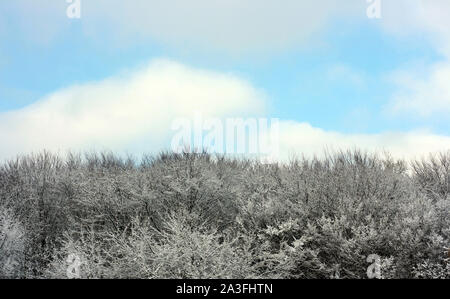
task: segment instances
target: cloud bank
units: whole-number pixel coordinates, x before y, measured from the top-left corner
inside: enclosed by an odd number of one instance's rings
[[[244,0],[135,0],[131,1],[115,0],[106,0],[86,1],[82,0],[82,16],[78,23],[83,27],[84,32],[94,39],[112,40],[122,47],[145,39],[172,46],[185,48],[187,46],[209,50],[214,49],[228,52],[265,51],[284,49],[304,42],[319,31],[335,17],[342,17],[349,14],[359,14],[365,18],[365,0],[348,0],[344,1],[326,0]],[[1,4],[10,13],[17,16],[23,30],[30,36],[38,36],[46,41],[54,39],[57,34],[62,34],[72,22],[66,18],[66,1],[42,0],[16,0]]]
[[[390,112],[396,114],[406,114],[418,117],[427,118],[439,115],[449,115],[450,111],[450,61],[447,63],[438,63],[428,68],[425,72],[419,73],[415,71],[407,71],[401,70],[396,72],[392,75],[392,79],[395,83],[397,87],[397,91],[391,100],[389,107]]]
[[[264,109],[264,95],[248,83],[230,74],[224,74],[191,68],[168,60],[155,60],[142,70],[93,83],[70,87],[53,93],[25,108],[0,114],[0,139],[2,143],[0,150],[0,157],[10,157],[20,153],[45,149],[59,151],[95,148],[117,150],[132,150],[138,148],[144,151],[150,151],[155,147],[160,147],[170,133],[171,123],[176,117],[190,117],[195,113],[200,113],[206,117],[223,117],[229,115],[238,115],[243,116],[250,111],[261,114]]]
[[[285,161],[293,157],[301,155],[305,155],[306,157],[321,156],[328,150],[333,151],[359,149],[374,153],[389,152],[393,157],[401,159],[412,159],[421,158],[433,153],[439,153],[450,149],[450,137],[436,135],[426,131],[421,130],[408,132],[385,132],[378,134],[345,134],[332,131],[328,131],[314,127],[307,123],[302,123],[291,121],[282,121],[280,124],[280,132],[279,136],[280,144],[280,158]]]
[[[152,152],[170,148],[170,140],[176,133],[170,129],[173,121],[178,118],[193,118],[200,113],[203,118],[246,117],[259,117],[265,114],[266,97],[263,92],[244,80],[232,75],[192,68],[169,60],[154,60],[145,68],[98,82],[69,87],[49,95],[37,102],[22,109],[0,114],[0,139],[2,143],[0,150],[0,158],[12,158],[18,154],[47,149],[63,153],[68,150],[106,149],[133,153]],[[291,122],[281,120],[279,144],[283,161],[288,159],[291,154],[300,154],[313,155],[322,153],[325,148],[338,149],[358,148],[373,151],[387,150],[398,158],[411,158],[432,152],[450,149],[450,137],[439,136],[423,131],[402,133],[364,134],[344,134],[315,128],[306,123]]]
[[[433,45],[438,53],[443,56],[442,60],[424,68],[416,68],[400,69],[395,71],[392,77],[393,83],[397,86],[397,90],[391,99],[389,109],[391,113],[416,116],[417,117],[429,117],[439,114],[450,112],[450,17],[450,2],[446,0],[401,0],[397,1],[385,1],[383,12],[385,16],[381,24],[383,28],[389,32],[402,36],[425,36]]]

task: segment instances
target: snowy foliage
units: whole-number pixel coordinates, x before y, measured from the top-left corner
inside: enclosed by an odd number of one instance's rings
[[[0,207],[0,278],[17,278],[21,276],[24,250],[24,232],[21,226],[14,218],[8,210]]]
[[[285,165],[269,164],[191,153],[163,153],[155,157],[145,155],[140,162],[131,157],[121,158],[110,153],[69,154],[65,159],[46,152],[36,155],[20,157],[0,167],[0,241],[9,240],[1,249],[0,272],[1,276],[67,278],[68,256],[75,254],[80,260],[79,276],[85,278],[367,278],[367,257],[372,254],[380,255],[382,278],[450,278],[448,255],[445,250],[450,246],[450,153],[410,163],[353,151],[330,154],[324,159],[297,159]],[[20,266],[5,268],[5,257],[14,255]]]

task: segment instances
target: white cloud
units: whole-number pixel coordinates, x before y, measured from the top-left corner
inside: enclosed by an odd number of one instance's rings
[[[190,118],[200,112],[203,118],[224,117],[258,117],[263,115],[266,101],[263,93],[245,81],[232,75],[195,69],[167,60],[155,60],[141,70],[99,82],[70,87],[56,92],[25,108],[0,114],[0,139],[2,143],[0,150],[0,158],[10,158],[18,154],[45,149],[62,152],[69,150],[109,149],[119,151],[128,151],[132,153],[153,152],[170,147],[170,139],[177,132],[171,131],[171,124],[177,118],[186,117]],[[286,159],[293,153],[311,155],[323,153],[325,148],[338,149],[360,148],[372,151],[388,150],[396,157],[410,158],[432,152],[450,149],[450,137],[439,136],[423,131],[402,133],[362,134],[345,134],[323,130],[304,123],[281,121],[279,139],[281,158]]]
[[[448,63],[439,63],[430,68],[425,74],[416,72],[406,71],[399,71],[392,75],[392,79],[398,87],[396,93],[392,98],[389,107],[389,111],[395,114],[408,112],[408,115],[415,115],[421,117],[430,117],[438,114],[447,116],[450,112],[450,62]]]
[[[450,21],[448,17],[450,10],[450,2],[446,0],[408,0],[382,1],[382,20],[367,20],[366,10],[369,5],[366,0],[348,0],[344,1],[326,0],[203,0],[110,0],[82,1],[82,13],[81,20],[74,21],[67,18],[66,11],[69,4],[65,1],[45,0],[16,0],[1,2],[1,14],[7,15],[30,38],[47,42],[64,33],[71,24],[79,25],[96,40],[100,38],[103,42],[107,37],[116,39],[122,44],[138,42],[142,38],[184,48],[188,45],[208,49],[212,48],[231,51],[283,49],[306,41],[335,19],[351,18],[379,24],[388,31],[399,34],[428,34],[431,39],[441,51],[450,54]]]
[[[200,112],[203,118],[224,117],[258,117],[264,114],[265,98],[264,93],[243,80],[232,75],[196,69],[166,60],[155,60],[141,70],[93,83],[74,86],[58,91],[23,109],[0,113],[0,139],[2,143],[0,150],[0,158],[11,158],[18,154],[45,149],[62,152],[69,150],[107,149],[137,153],[157,151],[170,146],[170,139],[177,132],[171,131],[171,124],[177,118],[193,117]],[[372,151],[389,150],[394,156],[408,158],[450,148],[450,137],[439,136],[423,131],[404,133],[360,134],[345,134],[323,130],[304,123],[281,121],[279,139],[282,158],[287,159],[291,153],[311,155],[323,153],[325,148],[336,149],[360,148]]]
[[[235,52],[275,50],[283,49],[304,42],[323,28],[333,17],[344,17],[353,13],[365,17],[366,2],[362,0],[348,0],[344,1],[326,0],[213,0],[134,0],[130,1],[116,0],[82,0],[81,19],[74,23],[67,19],[65,11],[68,5],[65,1],[43,0],[16,0],[11,4],[0,3],[8,8],[19,21],[30,37],[41,38],[47,41],[62,33],[72,23],[82,26],[87,34],[91,35],[94,40],[116,40],[117,44],[122,46],[138,42],[143,39],[147,39],[184,49],[188,46],[209,50],[219,50]]]
[[[450,137],[435,135],[426,131],[414,131],[405,133],[395,132],[387,132],[379,134],[345,134],[316,128],[307,123],[300,123],[292,121],[280,121],[279,140],[280,156],[281,160],[286,160],[294,156],[299,156],[303,154],[308,157],[324,155],[325,149],[333,151],[353,149],[359,149],[374,153],[381,153],[385,151],[389,152],[394,158],[409,159],[420,158],[429,154],[450,150]]]
[[[342,3],[332,0],[264,0],[229,0],[225,1],[213,0],[155,0],[151,1],[145,0],[124,1],[118,0],[100,0],[87,2],[84,9],[94,16],[101,17],[98,22],[88,22],[86,26],[90,31],[95,32],[101,25],[114,28],[114,34],[137,37],[149,37],[161,42],[173,45],[191,45],[208,49],[216,49],[234,51],[272,49],[281,49],[303,41],[321,29],[334,16],[362,6],[357,3],[365,5],[364,1],[354,0],[346,1]]]
[[[392,77],[397,89],[389,104],[389,111],[398,114],[403,114],[427,117],[450,112],[450,17],[450,1],[446,0],[399,0],[397,1],[385,1],[383,8],[383,18],[380,24],[391,33],[402,35],[411,35],[415,37],[425,37],[433,44],[437,51],[444,57],[442,61],[426,68],[410,68],[396,71]]]
[[[134,73],[105,80],[100,82],[75,86],[58,91],[25,108],[0,114],[0,139],[2,143],[0,150],[0,158],[10,157],[20,153],[46,149],[57,151],[88,149],[92,147],[116,150],[132,150],[138,146],[141,150],[150,151],[154,150],[154,146],[160,146],[170,133],[171,123],[175,117],[189,117],[195,112],[201,113],[206,117],[217,117],[229,115],[244,115],[250,111],[260,114],[264,109],[264,95],[245,81],[228,74],[224,74],[190,68],[177,63],[165,60],[156,60],[144,69]]]
[[[395,1],[384,1],[383,6],[383,18],[380,23],[385,29],[393,33],[405,35],[418,34],[427,36],[441,52],[450,57],[450,18],[448,17],[450,13],[450,2],[447,0],[397,0]]]

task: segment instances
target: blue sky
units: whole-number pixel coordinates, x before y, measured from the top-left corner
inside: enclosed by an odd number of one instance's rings
[[[114,80],[127,91],[143,72],[151,78],[158,77],[157,69],[170,79],[191,91],[189,82],[196,82],[195,88],[202,96],[203,80],[207,86],[210,75],[220,94],[231,94],[243,102],[210,112],[214,115],[252,115],[252,111],[284,121],[282,136],[287,139],[283,147],[293,146],[307,152],[332,142],[340,146],[353,146],[385,148],[407,156],[450,148],[450,87],[450,50],[450,23],[445,16],[450,14],[450,5],[444,0],[381,2],[382,19],[369,19],[366,14],[366,0],[352,0],[342,5],[330,0],[306,1],[228,1],[215,1],[197,0],[180,2],[175,0],[165,1],[98,1],[94,4],[86,0],[81,0],[81,19],[69,19],[65,13],[69,4],[62,0],[8,1],[0,2],[0,135],[9,145],[0,150],[1,157],[47,148],[58,149],[97,146],[125,150],[165,147],[168,136],[152,139],[147,136],[165,135],[152,127],[170,124],[170,118],[182,115],[167,113],[168,119],[150,123],[139,122],[135,125],[148,127],[148,131],[131,127],[126,129],[133,134],[103,136],[77,131],[75,140],[59,137],[74,129],[73,125],[96,126],[96,103],[80,105],[92,97],[95,101],[110,94],[105,81]],[[149,105],[148,115],[163,114],[171,108],[159,105],[167,95],[176,103],[196,107],[196,100],[183,90],[174,95],[163,92],[154,95],[149,80],[149,89],[139,96],[150,98],[159,104]],[[57,123],[67,127],[59,131],[49,130],[50,137],[39,140],[36,130],[32,128],[37,114],[47,126],[54,126],[52,114],[60,115]],[[122,99],[116,99],[129,113],[129,117],[142,112],[138,102]],[[151,66],[154,61],[164,61],[164,67]],[[215,107],[218,100],[212,92],[210,101]],[[80,119],[75,119],[70,109],[79,112]],[[109,118],[112,131],[117,120]],[[58,109],[63,106],[67,114],[61,115]],[[107,99],[101,99],[103,105],[108,105]],[[324,140],[308,141],[323,136]],[[245,95],[259,94],[248,99]]]

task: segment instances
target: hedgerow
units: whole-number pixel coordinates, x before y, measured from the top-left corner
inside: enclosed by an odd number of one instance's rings
[[[367,278],[368,256],[375,254],[380,257],[381,278],[450,278],[448,251],[450,240],[450,151],[419,161],[407,162],[354,150],[329,154],[323,158],[297,159],[285,164],[264,164],[251,160],[226,158],[205,153],[162,153],[156,156],[145,156],[139,161],[131,157],[124,158],[110,153],[69,154],[63,158],[48,152],[20,157],[0,165],[0,276],[20,278],[67,278],[73,255],[79,260],[79,278]]]

